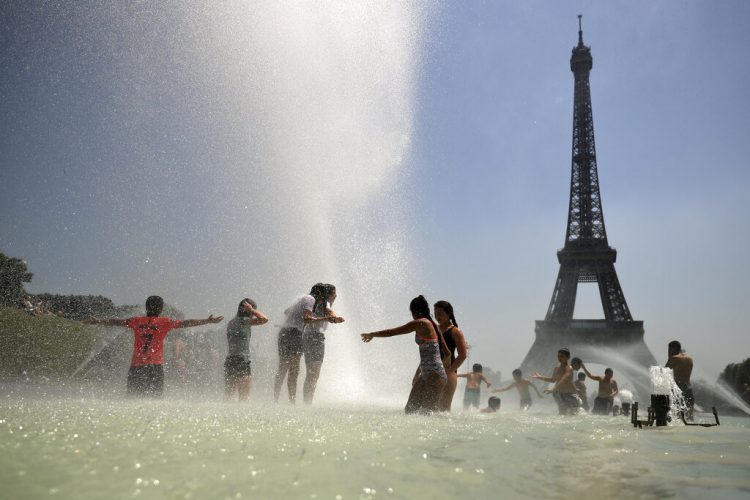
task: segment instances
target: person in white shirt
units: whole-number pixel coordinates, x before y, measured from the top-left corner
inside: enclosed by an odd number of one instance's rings
[[[312,287],[310,294],[304,295],[296,300],[292,305],[285,310],[286,320],[279,332],[278,343],[279,365],[274,384],[274,400],[278,402],[283,381],[287,378],[289,400],[293,405],[296,401],[297,383],[300,361],[303,351],[303,331],[306,325],[333,322],[340,322],[335,314],[314,315],[313,310],[316,300],[316,296],[324,296],[323,283],[318,283]]]

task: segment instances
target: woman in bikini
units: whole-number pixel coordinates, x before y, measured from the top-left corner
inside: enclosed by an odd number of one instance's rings
[[[399,327],[375,332],[361,334],[363,342],[369,342],[376,337],[390,337],[414,332],[420,355],[420,364],[415,375],[411,392],[405,408],[406,413],[425,412],[437,411],[442,391],[446,383],[447,378],[441,357],[441,343],[443,352],[449,351],[435,323],[431,318],[429,304],[421,294],[410,302],[410,309],[413,320]]]
[[[467,358],[467,346],[464,335],[458,327],[452,306],[449,302],[441,300],[434,304],[434,316],[438,325],[438,331],[443,337],[450,355],[450,359],[444,359],[445,366],[447,377],[447,381],[442,393],[439,404],[440,411],[450,411],[453,397],[457,386],[457,370]]]

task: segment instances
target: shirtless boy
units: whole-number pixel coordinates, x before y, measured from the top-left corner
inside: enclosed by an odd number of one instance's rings
[[[467,378],[467,382],[464,395],[463,408],[466,411],[471,405],[479,409],[480,395],[480,390],[481,382],[485,382],[487,387],[489,388],[491,384],[484,376],[482,373],[483,368],[481,364],[475,363],[472,368],[472,372],[457,374],[457,377],[463,377]]]
[[[503,388],[493,390],[492,393],[498,393],[508,391],[514,388],[517,388],[520,398],[520,406],[521,410],[527,410],[532,404],[532,400],[529,388],[533,388],[539,398],[543,397],[535,385],[527,379],[522,378],[522,371],[519,369],[515,369],[512,373],[514,382]]]
[[[558,350],[557,356],[559,364],[554,368],[552,376],[548,377],[535,372],[530,377],[548,382],[554,383],[554,387],[544,390],[545,393],[552,393],[557,394],[558,407],[560,415],[571,414],[575,414],[581,406],[581,402],[573,382],[573,369],[568,363],[570,356],[570,351],[566,348],[562,348]]]
[[[692,420],[694,407],[694,396],[690,381],[693,365],[693,359],[682,352],[682,348],[680,342],[675,340],[668,344],[668,360],[665,367],[672,368],[675,382],[682,391],[687,409],[686,419]]]
[[[610,368],[606,368],[604,376],[592,375],[582,362],[581,366],[587,377],[599,382],[597,396],[594,401],[592,412],[594,414],[605,415],[609,414],[612,409],[614,398],[618,393],[619,389],[616,382],[612,377],[614,371]]]

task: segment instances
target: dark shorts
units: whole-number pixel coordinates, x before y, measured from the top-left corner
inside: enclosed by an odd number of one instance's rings
[[[142,366],[130,367],[127,380],[127,394],[135,396],[161,397],[163,393],[164,374],[162,365],[144,365]]]
[[[678,387],[682,390],[683,396],[685,400],[685,404],[691,409],[694,405],[694,396],[692,388],[690,384],[684,383],[677,383]]]
[[[595,397],[592,412],[594,414],[604,415],[609,414],[612,407],[612,400],[608,398],[600,397]]]
[[[224,368],[225,378],[238,378],[252,375],[251,374],[251,365],[250,360],[245,359],[243,356],[235,355],[225,357]]]
[[[480,389],[465,389],[463,404],[464,409],[466,409],[470,406],[474,406],[474,407],[478,408],[480,404]]]
[[[532,405],[532,399],[530,398],[521,398],[520,401],[520,408],[522,409],[526,409],[531,407]]]
[[[318,332],[311,332],[313,333],[308,333],[303,336],[303,351],[306,364],[311,363],[322,363],[325,353],[325,334]]]
[[[578,410],[581,406],[581,401],[578,395],[574,393],[558,393],[559,395],[558,405],[561,412],[574,412]]]
[[[303,353],[302,340],[302,332],[296,328],[286,327],[279,330],[278,343],[278,351],[280,359],[282,359],[300,355]]]

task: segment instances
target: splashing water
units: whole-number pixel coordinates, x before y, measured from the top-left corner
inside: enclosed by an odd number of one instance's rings
[[[667,395],[670,399],[670,410],[671,424],[681,422],[681,414],[687,411],[687,406],[682,391],[675,382],[672,369],[659,366],[653,366],[649,368],[649,372],[652,384],[652,394],[659,395]]]
[[[375,1],[303,3],[276,1],[74,5],[51,5],[49,16],[64,26],[85,60],[97,61],[95,68],[82,67],[75,70],[94,72],[105,102],[101,106],[104,136],[128,152],[99,167],[93,193],[108,198],[102,221],[116,229],[116,263],[96,270],[108,295],[156,291],[191,317],[211,312],[229,317],[241,297],[253,297],[275,325],[284,322],[282,311],[316,282],[330,282],[338,286],[339,296],[333,308],[348,321],[328,328],[325,355],[316,400],[360,401],[364,398],[393,398],[394,386],[406,393],[417,360],[416,349],[400,348],[401,340],[362,347],[357,334],[408,321],[408,300],[423,292],[413,281],[408,216],[413,211],[408,196],[409,160],[418,100],[418,86],[426,28],[433,6],[408,2],[384,3]],[[257,350],[275,357],[277,329],[269,325],[253,330]],[[132,278],[131,291],[117,290],[124,274]],[[160,223],[146,224],[156,213]]]

